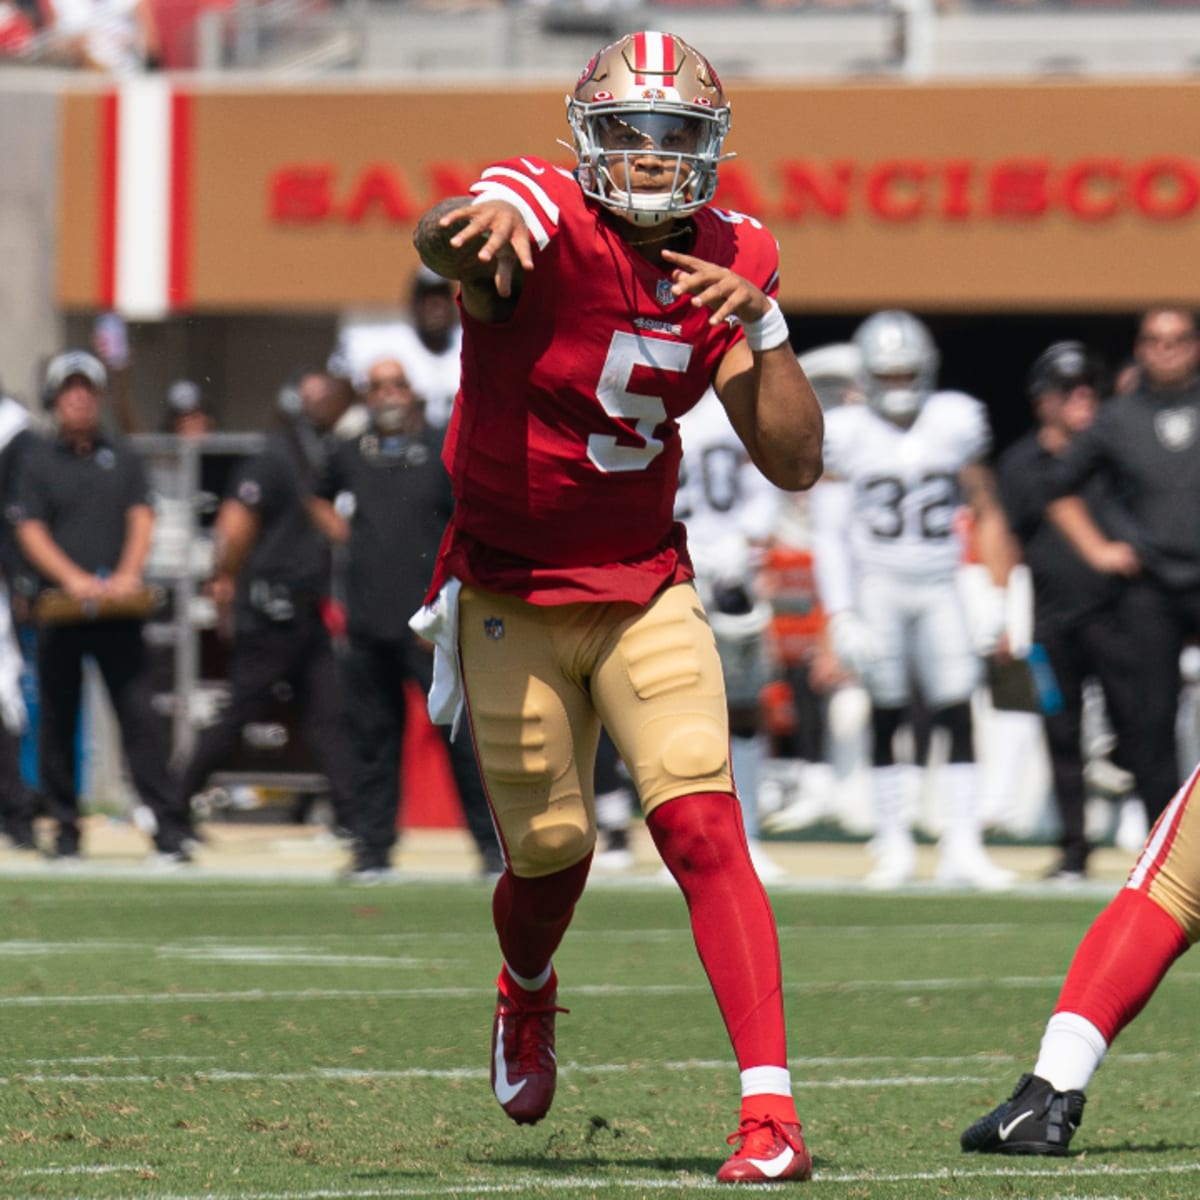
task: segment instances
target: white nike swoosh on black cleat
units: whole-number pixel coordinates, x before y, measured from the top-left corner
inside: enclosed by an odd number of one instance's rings
[[[1007,1123],[1002,1122],[997,1129],[997,1135],[1001,1141],[1007,1141],[1011,1133],[1025,1120],[1035,1115],[1033,1110],[1027,1110]]]

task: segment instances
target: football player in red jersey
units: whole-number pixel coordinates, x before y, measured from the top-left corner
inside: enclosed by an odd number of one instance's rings
[[[1033,1070],[1022,1075],[1010,1097],[970,1125],[959,1137],[963,1152],[1067,1156],[1072,1137],[1082,1123],[1088,1085],[1115,1038],[1145,1007],[1172,966],[1200,937],[1200,769],[1198,765],[1158,818],[1121,890],[1096,917],[1076,947],[1053,1012],[1046,1024]]]
[[[572,173],[536,157],[518,157],[489,166],[466,196],[442,202],[422,217],[414,238],[424,264],[459,283],[464,333],[461,386],[444,447],[457,503],[438,558],[429,603],[414,623],[440,645],[441,664],[430,699],[435,719],[453,719],[462,693],[507,860],[492,903],[503,961],[493,1032],[493,1090],[509,1117],[523,1124],[541,1120],[553,1098],[557,980],[551,963],[588,874],[596,835],[591,774],[602,723],[631,772],[652,838],[686,897],[697,948],[714,990],[741,1072],[742,1107],[735,1152],[717,1174],[726,1183],[807,1179],[811,1172],[788,1075],[777,934],[770,905],[750,861],[729,765],[729,734],[720,661],[692,580],[683,527],[672,520],[681,447],[676,421],[712,384],[755,465],[777,486],[796,491],[813,485],[821,471],[822,414],[792,350],[777,301],[778,247],[754,218],[710,207],[730,112],[720,81],[707,60],[675,35],[645,31],[626,36],[593,56],[567,102],[578,165]]]

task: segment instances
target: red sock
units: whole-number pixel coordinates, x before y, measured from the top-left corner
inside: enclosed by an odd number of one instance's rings
[[[1119,1032],[1141,1011],[1173,963],[1190,945],[1180,925],[1159,905],[1139,891],[1124,887],[1092,924],[1076,950],[1054,1011],[1075,1013],[1093,1023],[1110,1045]]]
[[[583,860],[563,870],[536,878],[518,877],[509,869],[499,878],[493,896],[493,918],[502,954],[513,971],[526,978],[535,978],[548,966],[570,923],[576,903],[585,885],[592,857],[590,852]]]
[[[695,944],[711,984],[741,1071],[756,1066],[787,1066],[786,1044],[778,941],[773,912],[749,858],[738,802],[730,793],[704,793],[675,798],[654,809],[646,823],[664,862],[682,888],[688,907]]]

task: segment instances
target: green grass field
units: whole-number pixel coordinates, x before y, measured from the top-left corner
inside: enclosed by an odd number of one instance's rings
[[[560,1090],[550,1118],[533,1128],[511,1126],[490,1095],[487,1068],[496,956],[486,885],[413,883],[373,889],[210,879],[0,878],[0,1197],[346,1200],[356,1197],[666,1197],[709,1189],[737,1116],[737,1072],[674,889],[596,882],[557,960],[568,1015],[559,1019]],[[1094,1080],[1075,1159],[983,1159],[958,1152],[958,1131],[1006,1094],[1032,1061],[1067,958],[1103,898],[1046,894],[1003,897],[885,896],[777,891],[794,1081],[816,1171],[808,1193],[842,1199],[1200,1197],[1200,1100],[1196,1083],[1197,973],[1185,959]]]

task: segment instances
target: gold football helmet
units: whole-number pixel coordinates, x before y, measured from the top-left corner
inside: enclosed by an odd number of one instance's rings
[[[584,192],[635,225],[656,225],[699,208],[710,202],[716,190],[718,164],[733,155],[722,156],[721,149],[730,124],[730,109],[715,69],[699,52],[675,35],[650,31],[630,34],[599,51],[587,65],[566,104],[577,161],[576,176]],[[674,177],[669,189],[654,191],[629,188],[632,161],[646,154],[674,163]],[[615,163],[623,164],[625,188],[618,187],[611,170]]]

